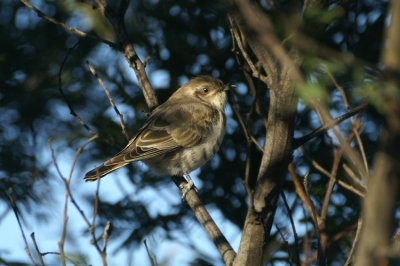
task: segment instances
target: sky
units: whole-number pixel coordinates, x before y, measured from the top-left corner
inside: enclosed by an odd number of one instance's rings
[[[189,235],[188,240],[178,234],[175,235],[185,241],[181,242],[166,239],[162,229],[156,230],[147,240],[148,247],[156,256],[158,262],[168,262],[167,265],[187,265],[196,255],[186,247],[184,242],[189,240],[207,255],[218,261],[219,255],[216,249],[204,230],[194,218],[185,222]],[[65,186],[54,170],[51,182],[54,198],[53,206],[49,206],[49,217],[47,222],[41,222],[34,218],[34,212],[25,216],[23,223],[23,228],[30,247],[31,253],[35,256],[35,251],[32,245],[30,234],[34,232],[41,252],[58,252],[58,243],[61,237],[65,197]],[[86,230],[86,225],[74,206],[70,202],[68,212],[69,220],[68,224],[70,235],[66,243],[66,253],[82,252],[88,256],[88,262],[94,265],[101,265],[102,263],[99,255],[90,243],[90,236]],[[4,258],[12,260],[20,260],[28,262],[28,257],[24,249],[25,245],[19,228],[14,213],[10,210],[6,217],[0,221],[0,233],[4,241],[0,241],[0,251]],[[172,202],[183,202],[179,191],[171,181],[171,187],[162,189],[163,197],[158,196],[159,191],[149,188],[137,192],[131,197],[145,199],[152,204],[148,208],[154,215],[158,212],[167,212]],[[128,265],[128,259],[132,265],[151,265],[143,242],[136,250],[129,250],[124,249],[118,252],[118,242],[111,237],[109,241],[108,252],[109,265]],[[126,192],[131,193],[137,190],[126,177],[123,170],[119,170],[102,179],[100,193],[101,198],[110,202],[117,201],[122,195],[116,181],[117,177],[124,186]],[[73,177],[71,189],[74,196],[79,205],[90,219],[94,206],[87,204],[82,195],[94,195],[96,188],[96,183],[84,183],[82,171],[76,171]],[[214,208],[209,208],[210,213],[232,246],[237,250],[240,239],[240,232],[238,228],[225,220],[220,212]],[[62,173],[66,177],[73,158],[72,154],[66,153],[57,155],[57,161],[65,163],[59,164]],[[54,255],[46,255],[44,259],[46,264],[50,265],[57,260]],[[198,178],[195,170],[192,177],[197,187],[201,190],[201,182]],[[9,207],[2,203],[0,207],[0,214]],[[97,231],[97,235],[102,233]]]

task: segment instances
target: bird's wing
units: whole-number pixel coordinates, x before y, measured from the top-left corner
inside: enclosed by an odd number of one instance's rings
[[[206,118],[210,116],[210,111],[208,107],[202,104],[188,102],[188,103],[165,105],[161,108],[157,108],[146,123],[139,132],[128,144],[122,151],[112,158],[103,164],[107,166],[118,164],[122,162],[127,163],[134,161],[148,159],[163,154],[185,148],[193,147],[202,141],[211,130],[212,124],[207,122]]]
[[[165,128],[168,133],[175,143],[184,148],[190,148],[200,143],[211,131],[213,125],[210,119],[213,114],[212,110],[209,106],[202,103],[194,102],[184,102],[175,103],[161,112],[157,119],[152,123],[151,128],[156,129]]]

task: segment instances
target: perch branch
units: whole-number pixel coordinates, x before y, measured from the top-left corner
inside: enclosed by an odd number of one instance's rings
[[[234,251],[210,215],[201,201],[195,189],[191,189],[186,193],[185,198],[186,202],[193,211],[196,217],[199,222],[206,230],[210,238],[216,246],[226,265],[231,265],[236,255]],[[173,176],[172,178],[177,187],[183,192],[187,181],[183,177],[177,176]]]
[[[108,5],[106,0],[98,0],[97,3],[101,13],[105,16],[113,27],[117,35],[119,45],[118,49],[123,53],[129,64],[134,71],[140,85],[148,107],[151,111],[158,106],[158,101],[155,93],[151,86],[145,71],[145,66],[138,56],[128,37],[125,26],[123,17],[126,10],[128,1],[122,1],[122,2],[117,13]],[[229,265],[233,260],[235,253],[209,214],[200,200],[196,192],[192,189],[186,194],[185,199],[194,212],[197,219],[202,224],[220,252],[226,264]],[[172,177],[176,185],[181,189],[183,184],[185,181],[183,177]]]
[[[147,105],[151,111],[158,106],[158,100],[154,91],[148,79],[147,75],[145,71],[145,66],[137,54],[128,36],[125,25],[124,20],[124,15],[128,6],[129,1],[125,0],[121,2],[118,12],[116,12],[108,5],[106,0],[97,0],[97,4],[103,16],[109,21],[113,28],[117,36],[117,41],[118,45],[116,49],[123,53],[130,66],[133,70],[137,78],[141,88],[147,104]]]
[[[118,11],[116,12],[109,6],[105,0],[98,0],[97,4],[101,13],[106,17],[114,29],[117,36],[116,43],[101,39],[97,37],[71,27],[66,24],[46,15],[26,0],[20,0],[22,4],[33,11],[46,20],[62,27],[69,32],[81,38],[90,38],[107,44],[111,47],[123,53],[131,68],[133,69],[138,80],[148,107],[151,111],[158,106],[158,101],[154,91],[151,86],[145,71],[145,66],[138,56],[128,36],[124,22],[124,17],[129,1],[125,0],[121,1]],[[235,255],[235,253],[207,212],[194,190],[192,190],[186,195],[185,199],[194,211],[196,216],[207,231],[209,235],[216,238],[214,240],[224,259],[228,265]],[[50,145],[52,153],[53,162],[61,179],[65,184],[67,192],[71,201],[82,217],[89,229],[93,226],[75,200],[70,190],[69,182],[61,173],[57,164],[54,152]],[[98,252],[102,255],[102,251],[99,246],[95,236],[91,229],[92,241]],[[83,126],[90,132],[92,136],[91,140],[97,136],[83,121],[78,119]],[[75,118],[80,118],[76,114]],[[72,110],[70,105],[67,106]],[[103,264],[106,262],[103,259]]]

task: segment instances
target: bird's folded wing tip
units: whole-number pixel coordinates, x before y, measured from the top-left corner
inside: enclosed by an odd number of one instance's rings
[[[85,182],[92,182],[97,180],[99,178],[95,177],[91,177],[85,176],[84,179]]]
[[[98,175],[94,174],[94,172],[92,171],[90,171],[86,173],[83,179],[84,179],[85,182],[92,182],[97,180],[98,179],[99,179]]]

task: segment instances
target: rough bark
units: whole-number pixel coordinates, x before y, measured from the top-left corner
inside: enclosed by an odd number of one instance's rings
[[[239,250],[233,265],[262,265],[264,248],[269,239],[270,233],[278,199],[282,189],[281,185],[287,171],[288,164],[291,160],[292,152],[293,119],[295,111],[294,85],[304,82],[295,62],[287,53],[275,35],[268,17],[261,13],[259,9],[246,1],[236,0],[230,6],[234,26],[238,27],[245,37],[247,43],[258,61],[257,63],[267,75],[264,81],[270,92],[268,123],[265,145],[254,193],[254,201],[250,205],[246,219]]]

